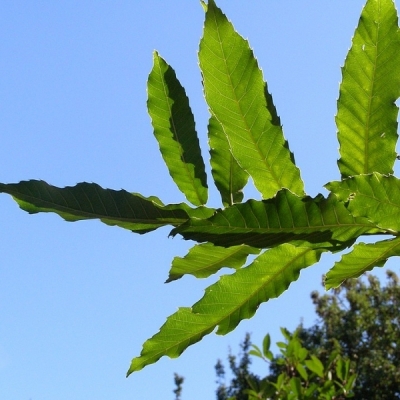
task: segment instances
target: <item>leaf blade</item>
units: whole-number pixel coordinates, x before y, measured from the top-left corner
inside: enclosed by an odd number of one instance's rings
[[[395,104],[396,99],[400,96],[400,75],[397,67],[400,62],[400,38],[398,28],[397,13],[392,0],[368,1],[364,8],[342,71],[343,80],[340,86],[340,92],[336,120],[341,157],[337,163],[343,178],[355,175],[376,172],[387,174],[393,173],[393,167],[396,157],[395,147],[398,136],[397,131],[397,120],[398,108]]]
[[[178,357],[187,347],[199,341],[206,335],[210,333],[218,326],[217,334],[223,335],[234,329],[241,320],[253,316],[260,304],[280,295],[290,284],[298,278],[300,270],[315,263],[319,260],[322,250],[315,250],[308,248],[300,248],[286,244],[261,254],[249,267],[240,269],[233,274],[221,277],[219,281],[207,288],[204,296],[191,308],[181,308],[176,313],[169,317],[158,333],[145,342],[140,356],[133,359],[127,375],[139,370],[166,355],[172,358]],[[269,271],[265,266],[268,264]]]
[[[371,270],[375,267],[383,267],[389,257],[400,255],[400,238],[396,238],[394,239],[381,241],[371,244],[360,243],[355,245],[352,251],[342,256],[341,260],[335,263],[331,270],[326,274],[325,285],[326,290],[340,286],[346,279],[357,278],[364,273]]]
[[[201,153],[199,142],[195,128],[195,121],[184,89],[177,78],[175,72],[158,53],[154,52],[153,58],[154,64],[147,83],[148,93],[147,107],[151,118],[155,136],[159,144],[161,153],[171,176],[178,187],[191,203],[198,206],[206,204],[208,195],[207,182],[204,162]]]
[[[232,154],[230,148],[228,140],[221,125],[215,117],[211,116],[209,120],[208,132],[210,151],[210,161],[212,169],[212,173],[216,186],[220,193],[224,206],[229,206],[241,202],[243,198],[243,194],[242,190],[246,185],[249,177],[248,173],[241,168]]]
[[[145,233],[166,225],[178,225],[186,221],[191,216],[204,217],[213,213],[212,209],[201,208],[197,209],[192,209],[185,204],[169,205],[165,206],[157,197],[146,198],[138,194],[133,194],[123,190],[118,191],[109,189],[104,189],[93,183],[80,183],[73,187],[60,188],[50,185],[43,181],[22,181],[16,184],[0,184],[0,193],[6,193],[12,196],[22,209],[30,213],[47,212],[54,212],[68,221],[74,221],[90,219],[98,219],[109,225],[115,225],[139,233]]]
[[[226,17],[216,5],[214,1],[210,0],[207,9],[203,36],[200,44],[199,57],[200,67],[202,71],[205,97],[212,113],[222,126],[224,131],[228,138],[233,155],[240,165],[253,179],[255,185],[264,198],[272,197],[278,190],[284,187],[300,195],[304,195],[304,189],[299,170],[295,165],[293,156],[284,137],[275,109],[258,65],[248,44],[235,30]]]
[[[220,269],[224,267],[234,268],[237,269],[243,266],[249,254],[257,254],[261,251],[258,249],[243,245],[239,246],[233,246],[228,248],[215,246],[209,243],[193,246],[185,257],[174,257],[169,275],[169,276],[166,282],[170,282],[174,280],[179,279],[185,274],[190,274],[198,278],[205,278],[215,273]]]
[[[315,245],[335,249],[355,240],[360,235],[366,233],[375,233],[379,231],[374,224],[363,218],[355,218],[335,196],[330,196],[326,199],[320,195],[315,198],[307,197],[301,198],[284,189],[273,198],[261,201],[250,200],[241,204],[236,204],[223,210],[217,210],[212,217],[204,220],[192,219],[172,230],[171,235],[180,234],[185,238],[201,242],[208,241],[220,246],[231,246],[243,244],[256,247],[266,248],[293,241],[306,241]]]
[[[396,233],[400,231],[400,180],[393,176],[387,176],[376,173],[366,175],[359,175],[340,181],[331,182],[324,186],[332,191],[340,201],[345,202],[349,211],[356,217],[361,217],[366,218],[388,233]]]

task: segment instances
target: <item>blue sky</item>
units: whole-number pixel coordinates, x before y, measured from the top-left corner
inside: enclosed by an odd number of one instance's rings
[[[214,368],[217,358],[226,359],[229,346],[235,354],[246,332],[251,332],[255,344],[269,331],[274,342],[280,339],[279,326],[293,328],[302,320],[310,326],[316,319],[309,296],[311,290],[320,289],[321,277],[338,257],[324,257],[321,263],[303,272],[297,282],[278,299],[262,305],[254,318],[241,323],[235,332],[223,338],[212,333],[175,360],[165,358],[126,379],[125,374],[132,358],[140,353],[142,343],[156,332],[168,316],[180,306],[190,306],[202,296],[204,288],[217,279],[199,280],[189,277],[164,285],[173,256],[185,254],[191,244],[178,238],[168,238],[168,228],[142,236],[94,221],[68,223],[55,215],[30,215],[21,211],[8,195],[0,197],[0,398],[10,400],[173,399],[173,372],[185,376],[183,400],[213,399],[216,386]],[[168,174],[158,150],[146,109],[146,80],[152,66],[152,52],[156,49],[174,68],[189,97],[195,115],[204,158],[208,159],[206,135],[207,109],[203,99],[197,53],[204,15],[199,1],[66,1],[0,1],[0,138],[0,181],[9,183],[27,179],[41,179],[58,186],[74,185],[82,181],[95,182],[104,187],[158,196],[166,203],[185,201]],[[324,2],[307,0],[299,2],[254,0],[250,2],[219,0],[218,4],[234,23],[238,31],[250,41],[273,96],[291,149],[294,153],[309,194],[316,195],[326,182],[339,178],[336,162],[338,157],[334,118],[342,65],[363,5],[363,0]],[[210,206],[219,206],[217,191],[212,189]],[[254,363],[254,369],[261,374],[267,369],[263,364]]]

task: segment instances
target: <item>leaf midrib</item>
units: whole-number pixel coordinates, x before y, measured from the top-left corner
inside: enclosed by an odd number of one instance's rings
[[[252,292],[250,296],[247,297],[247,300],[240,303],[231,311],[224,316],[217,319],[217,322],[211,324],[206,328],[193,334],[183,341],[165,348],[164,347],[164,351],[160,351],[155,354],[153,354],[151,358],[155,358],[160,359],[164,355],[168,355],[168,351],[178,346],[185,341],[189,341],[192,345],[192,340],[200,335],[202,339],[212,326],[216,327],[230,315],[231,315],[239,309],[253,297],[257,294],[269,284],[275,280],[278,275],[280,275],[289,268],[292,263],[298,259],[303,256],[308,252],[317,250],[306,247],[303,252],[295,257],[290,259],[290,262],[285,264],[285,267],[282,268],[274,274],[265,282],[256,291]],[[198,303],[194,304],[191,308],[191,312],[194,316],[193,308],[203,299],[200,299]],[[275,297],[269,297],[265,302]],[[205,316],[210,314],[201,314]],[[144,356],[140,356],[139,359]],[[212,314],[212,316],[216,314]],[[187,348],[188,346],[184,347]],[[218,329],[217,332],[218,335]]]
[[[376,34],[375,57],[373,68],[373,71],[371,83],[371,90],[368,102],[368,115],[366,123],[366,133],[364,142],[364,157],[365,161],[364,168],[364,173],[369,173],[369,166],[368,168],[369,162],[369,151],[370,123],[372,104],[372,100],[374,96],[374,90],[376,79],[376,71],[378,55],[379,30],[379,24],[376,24]],[[378,6],[379,8],[379,18],[381,14],[381,5],[380,2]]]
[[[16,202],[19,204],[22,202],[32,205],[36,208],[48,210],[54,212],[73,216],[79,219],[96,219],[112,221],[118,221],[126,223],[149,224],[169,224],[174,226],[179,225],[187,221],[189,218],[168,218],[162,217],[154,219],[132,218],[126,218],[119,216],[120,217],[104,214],[104,215],[93,212],[83,211],[82,209],[78,211],[67,206],[62,206],[57,203],[54,203],[47,200],[40,199],[40,206],[36,205],[38,197],[25,194],[17,196],[16,194],[5,192],[11,194]],[[174,212],[173,210],[169,210],[170,212]],[[90,203],[92,207],[92,202],[90,202]]]
[[[247,123],[247,121],[244,117],[244,114],[241,108],[240,102],[237,97],[235,92],[234,87],[226,60],[227,60],[224,49],[222,45],[222,40],[220,34],[219,26],[214,12],[213,16],[217,34],[218,34],[218,42],[220,46],[223,56],[223,60],[231,86],[234,99],[238,106],[240,112],[240,116],[241,116],[245,126],[245,129],[248,133],[251,139],[253,144],[257,151],[259,155],[261,160],[263,160],[264,164],[268,170],[271,174],[274,180],[280,188],[283,187],[274,171],[269,165],[266,161],[266,159],[261,152],[257,143],[254,139],[253,135],[251,134],[251,130]]]

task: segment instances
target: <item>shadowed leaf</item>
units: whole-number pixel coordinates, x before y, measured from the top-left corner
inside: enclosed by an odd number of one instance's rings
[[[30,213],[47,212],[53,212],[59,215],[67,221],[74,221],[90,219],[98,219],[109,225],[114,225],[140,233],[146,233],[162,226],[169,225],[176,226],[186,221],[190,216],[200,218],[212,215],[213,209],[204,208],[192,209],[185,204],[165,205],[156,197],[146,198],[138,194],[133,194],[123,190],[104,189],[93,183],[80,183],[73,187],[60,188],[50,185],[43,181],[30,180],[14,184],[0,184],[0,192],[7,193],[13,197],[22,209]]]
[[[362,218],[354,218],[342,203],[337,200],[335,196],[331,196],[326,199],[320,195],[315,198],[308,197],[300,198],[284,188],[274,198],[261,201],[250,200],[216,212],[211,218],[205,220],[191,219],[173,230],[172,235],[179,234],[185,238],[201,242],[208,241],[220,246],[230,246],[242,244],[263,248],[275,246],[286,242],[297,241],[306,241],[324,247],[341,247],[349,241],[353,241],[361,234],[378,232],[375,225]]]

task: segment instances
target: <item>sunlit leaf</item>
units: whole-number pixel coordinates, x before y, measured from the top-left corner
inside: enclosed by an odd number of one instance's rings
[[[398,67],[400,63],[400,37],[398,29],[398,18],[393,0],[369,0],[363,10],[351,47],[342,70],[343,78],[340,88],[340,94],[338,102],[338,112],[336,118],[341,157],[338,164],[343,177],[374,172],[385,174],[393,173],[393,166],[396,156],[395,147],[398,136],[397,131],[397,122],[398,108],[395,104],[396,99],[400,96],[400,75]]]
[[[314,355],[311,355],[311,359],[309,360],[305,360],[305,363],[308,369],[309,369],[320,377],[322,378],[324,375],[324,367],[320,360]]]
[[[296,247],[289,244],[285,244],[265,252],[256,258],[254,262],[247,267],[237,270],[234,274],[222,276],[218,282],[207,288],[202,299],[190,308],[180,308],[176,313],[169,317],[158,333],[144,343],[141,355],[133,360],[127,375],[159,360],[162,356],[177,357],[189,346],[199,341],[217,327],[217,334],[223,335],[233,330],[241,320],[252,317],[260,304],[278,296],[289,287],[290,283],[298,279],[300,270],[315,263],[319,260],[322,250],[315,250],[305,247]]]
[[[357,278],[365,272],[372,270],[375,267],[383,267],[389,257],[396,256],[400,256],[400,238],[395,238],[397,239],[386,240],[371,244],[360,243],[355,245],[353,250],[349,253],[342,256],[341,260],[335,263],[334,267],[326,274],[325,285],[326,289],[329,289],[340,286],[346,279],[353,278]]]
[[[270,352],[271,339],[269,334],[266,334],[263,340],[263,353],[266,357]]]
[[[296,377],[292,377],[289,382],[291,388],[294,395],[293,399],[297,398],[301,398],[301,393],[302,389],[301,382],[300,378]]]
[[[328,189],[335,193],[340,200],[347,203],[348,210],[356,217],[364,217],[389,233],[395,233],[400,232],[400,180],[393,176],[387,176],[376,173],[368,175],[361,175],[352,177],[339,182],[338,181],[332,182],[326,185]]]
[[[299,373],[303,380],[306,381],[308,380],[308,376],[307,372],[305,368],[302,364],[298,363],[300,364],[296,364],[296,369]]]
[[[151,117],[155,136],[158,141],[163,158],[174,181],[190,202],[198,206],[206,203],[208,195],[205,168],[195,127],[194,118],[184,89],[178,80],[174,71],[157,52],[154,52],[154,64],[148,80],[148,110]]]
[[[228,140],[221,125],[214,116],[211,116],[209,121],[208,132],[210,151],[210,160],[214,181],[221,195],[222,201],[225,206],[234,205],[232,204],[241,202],[243,198],[243,194],[242,190],[248,181],[248,174],[239,165],[234,157],[232,156]]]
[[[239,35],[213,0],[209,0],[204,27],[204,34],[200,44],[199,59],[203,77],[204,91],[207,102],[213,115],[221,125],[228,139],[233,155],[243,169],[247,171],[264,198],[268,198],[284,187],[299,195],[304,195],[304,189],[299,170],[294,164],[294,160],[283,134],[275,109],[258,65],[248,42]]]
[[[236,269],[243,266],[249,254],[258,254],[260,250],[245,245],[237,246],[233,246],[228,248],[215,246],[210,243],[204,243],[206,244],[197,245],[190,249],[189,253],[184,258],[178,257],[174,258],[167,282],[169,282],[180,278],[185,274],[190,274],[195,276],[198,278],[204,278],[209,276],[224,267],[234,268]]]

